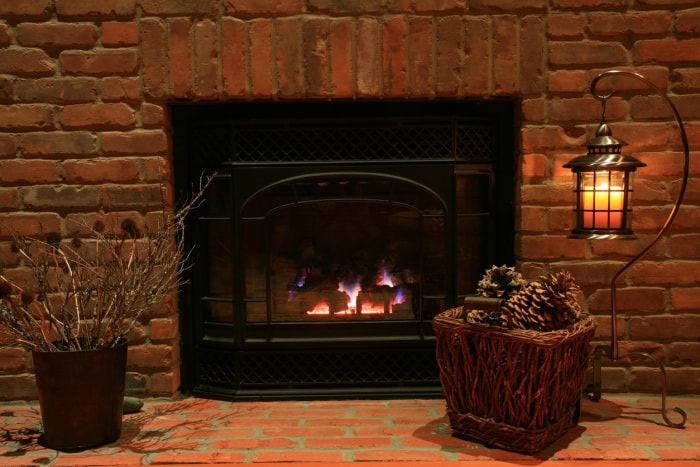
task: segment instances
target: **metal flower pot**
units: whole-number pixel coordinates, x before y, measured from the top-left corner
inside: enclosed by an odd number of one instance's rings
[[[72,450],[93,447],[109,443],[118,439],[121,433],[125,384],[127,350],[128,346],[126,341],[113,348],[90,350],[50,352],[33,351],[33,359],[40,407],[44,431],[39,441],[43,446],[60,450]]]

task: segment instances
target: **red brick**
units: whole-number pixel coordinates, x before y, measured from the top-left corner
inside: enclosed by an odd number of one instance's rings
[[[403,97],[406,91],[406,25],[403,17],[395,17],[386,20],[382,25],[383,33],[382,37],[383,65],[383,95],[390,97]]]
[[[413,0],[389,0],[387,4],[387,11],[399,13],[404,12],[429,13],[450,13],[448,12],[459,13],[463,12],[467,9],[465,0],[424,0],[420,2]]]
[[[668,360],[671,365],[680,366],[680,365],[699,366],[700,364],[700,342],[676,342],[669,345],[668,356]]]
[[[211,14],[217,12],[219,2],[216,0],[199,0],[195,2],[180,2],[169,0],[141,0],[141,6],[144,12],[150,15],[157,16],[173,15],[184,16],[196,16],[206,14]]]
[[[673,83],[672,88],[675,93],[686,93],[700,91],[700,69],[694,68],[676,68],[673,73]]]
[[[335,14],[358,13],[367,14],[378,13],[382,11],[384,6],[382,0],[366,0],[351,2],[344,2],[340,3],[334,0],[307,0],[307,7],[309,11],[314,12],[331,13]]]
[[[676,40],[678,39],[659,39],[657,40],[641,40],[636,42],[634,46],[634,60],[638,63],[675,63],[700,61],[700,39]]]
[[[435,462],[448,460],[445,452],[420,450],[418,449],[413,450],[409,449],[390,449],[370,449],[363,451],[355,451],[354,458],[354,462],[377,461],[391,459],[395,462],[404,461],[416,461]]]
[[[270,19],[260,19],[251,22],[249,31],[250,71],[250,79],[252,95],[260,97],[270,97],[273,93],[273,76],[272,65],[273,61],[272,52],[272,32]]]
[[[449,96],[454,97],[460,95],[462,79],[462,59],[460,51],[462,41],[461,37],[464,27],[461,16],[450,16],[449,17],[437,19],[436,60],[437,64],[436,71],[436,94],[440,96]]]
[[[160,340],[173,339],[177,337],[179,330],[179,323],[177,317],[173,318],[162,318],[152,319],[150,322],[150,327],[151,329],[150,336],[152,340]]]
[[[20,375],[8,375],[0,376],[0,382],[2,387],[2,391],[0,397],[3,400],[9,400],[38,399],[38,395],[36,387],[36,383],[33,375],[22,374]]]
[[[354,54],[352,40],[355,33],[353,22],[347,19],[334,19],[330,21],[329,32],[329,55],[328,60],[330,64],[330,92],[335,98],[350,97],[354,94],[354,81],[353,70]]]
[[[217,28],[216,23],[210,20],[204,20],[195,24],[194,29],[194,93],[197,97],[206,98],[211,98],[217,95],[218,89],[218,62],[217,39]]]
[[[586,90],[586,72],[582,70],[557,70],[549,73],[548,76],[548,91],[555,93],[571,93],[580,94]]]
[[[20,105],[0,106],[0,128],[16,130],[46,130],[51,129],[55,126],[53,121],[55,112],[52,106],[37,104],[22,104]]]
[[[185,452],[176,450],[178,445],[183,444],[179,441],[170,449],[160,452],[154,453],[151,455],[155,464],[198,464],[202,463],[206,465],[225,464],[234,464],[246,462],[247,456],[245,453],[237,452]]]
[[[496,94],[505,94],[510,95],[514,93],[517,85],[518,71],[517,48],[517,25],[516,16],[495,16],[493,19],[493,74],[494,90]],[[536,61],[536,57],[529,57],[530,60]]]
[[[368,97],[376,97],[381,95],[382,81],[382,70],[379,37],[380,37],[379,30],[380,26],[377,20],[373,18],[360,18],[357,27],[357,51],[356,56],[363,59],[356,59],[357,73],[357,89],[358,95]]]
[[[145,158],[142,160],[143,164],[143,180],[146,182],[160,182],[169,179],[169,164],[162,158]]]
[[[540,16],[527,16],[520,21],[520,57],[518,65],[519,69],[520,82],[519,86],[521,95],[540,95],[544,90],[544,77],[545,73],[544,66],[545,61],[544,56],[546,47],[545,43],[544,28],[544,23]]]
[[[277,81],[277,89],[280,94],[287,97],[298,97],[302,96],[304,92],[303,81],[303,59],[301,47],[301,22],[299,18],[292,18],[288,19],[282,19],[275,22],[275,36],[274,41],[276,45],[276,53],[275,58]]]
[[[675,288],[671,289],[671,294],[672,306],[674,310],[679,311],[687,310],[696,311],[700,308],[700,303],[698,299],[700,292],[700,288],[696,287],[688,287],[686,288]]]
[[[57,164],[53,161],[39,160],[6,160],[0,162],[0,182],[10,184],[29,184],[54,183],[58,181],[59,175]]]
[[[151,376],[151,391],[153,394],[171,396],[177,393],[181,382],[179,370],[165,373],[156,373]]]
[[[685,284],[691,285],[696,282],[700,276],[700,264],[696,261],[682,261],[676,260],[659,263],[648,261],[644,261],[634,266],[634,278],[637,283],[647,283],[670,284],[678,285]]]
[[[0,347],[0,370],[11,371],[17,371],[25,368],[26,351],[20,348],[10,348],[12,347],[4,348]]]
[[[5,73],[20,76],[48,76],[54,74],[55,66],[55,62],[53,58],[49,57],[44,51],[36,49],[15,49],[5,48],[0,50],[0,73]]]
[[[590,121],[600,117],[602,110],[600,100],[590,97],[580,97],[582,98],[560,99],[550,99],[550,118],[554,121]],[[626,104],[621,100],[616,98],[612,98],[607,101],[606,112],[607,118],[611,120],[623,118],[626,114]]]
[[[696,258],[700,257],[700,234],[688,234],[686,235],[674,235],[671,240],[670,253],[671,256],[677,258]]]
[[[13,80],[6,77],[0,77],[0,102],[6,103],[10,103],[14,101]]]
[[[87,49],[91,48],[96,44],[98,36],[96,26],[92,24],[50,23],[22,23],[16,26],[17,41],[20,45],[31,47],[39,47],[45,49]]]
[[[574,239],[569,239],[565,237],[561,237],[538,235],[533,236],[523,236],[515,242],[516,253],[521,256],[530,260],[534,260],[538,259],[543,260],[580,259],[585,258],[585,243]]]
[[[64,129],[96,128],[94,129],[123,129],[132,128],[135,124],[135,118],[134,111],[128,104],[122,103],[108,103],[102,104],[99,103],[95,104],[78,104],[65,106],[62,111],[60,117],[60,121]]]
[[[46,209],[69,208],[85,208],[96,209],[100,204],[100,193],[99,188],[93,187],[57,186],[36,186],[24,193],[24,202],[27,207]]]
[[[491,75],[489,47],[489,24],[486,19],[470,17],[466,21],[465,46],[465,59],[464,68],[466,73],[465,78],[465,91],[468,96],[480,96],[487,95],[490,89]]]
[[[165,28],[163,22],[159,19],[147,19],[142,21],[140,25],[141,31],[141,35],[140,39],[142,44],[141,50],[143,65],[143,81],[144,93],[150,97],[161,98],[168,92],[165,87],[166,81],[166,61]]]
[[[592,14],[589,18],[589,30],[592,36],[598,36],[607,37],[625,35],[666,35],[671,25],[671,18],[668,13],[652,12],[641,12],[630,14],[621,14],[617,13],[609,14]]]
[[[303,59],[303,88],[307,95],[314,96],[326,96],[328,91],[329,33],[329,22],[324,18],[313,18],[302,21],[302,39],[303,43],[302,47]]]
[[[144,128],[159,128],[163,126],[165,121],[165,112],[162,106],[151,104],[143,103],[140,110],[141,118],[141,123]]]
[[[0,134],[0,158],[15,157],[17,149],[17,147],[15,143],[15,139],[13,135],[6,135]]]
[[[675,27],[676,34],[689,34],[697,37],[700,32],[700,9],[693,9],[691,10],[676,12]]]
[[[172,347],[165,345],[141,345],[137,346],[130,346],[128,352],[128,368],[159,368],[170,367],[172,360]]]
[[[305,446],[312,449],[352,449],[376,447],[378,449],[385,447],[391,446],[393,441],[391,437],[368,437],[366,438],[354,436],[353,437],[331,438],[310,438],[306,439]]]
[[[281,2],[274,0],[238,0],[234,2],[224,2],[224,8],[226,13],[236,14],[248,17],[255,16],[266,16],[271,14],[280,15],[289,15],[302,13],[303,9],[303,4],[302,0],[288,0]]]
[[[222,82],[224,95],[238,97],[246,95],[247,88],[246,75],[246,40],[245,23],[239,20],[231,18],[224,18],[221,23],[222,41],[227,46],[222,49]],[[189,56],[189,42],[181,41],[181,47],[170,47],[181,52],[183,56]],[[183,95],[184,85],[177,86],[173,79],[173,93],[177,96]],[[179,65],[175,73],[182,74],[185,78],[188,74],[187,70],[181,71],[180,68],[186,68],[189,62]],[[183,27],[177,33],[183,37],[187,37]],[[174,58],[170,52],[171,66]],[[171,41],[174,30],[174,24],[171,33]],[[180,81],[186,82],[186,78]]]
[[[98,94],[98,83],[97,79],[93,78],[71,77],[73,78],[55,78],[28,79],[17,80],[15,83],[15,92],[17,100],[31,102],[58,103],[68,103],[93,102],[97,100]]]
[[[578,8],[582,7],[589,8],[602,6],[608,8],[618,6],[628,6],[628,0],[553,0],[552,5],[555,8]]]
[[[339,463],[346,462],[343,452],[337,451],[311,451],[300,449],[294,450],[269,450],[271,451],[263,450],[256,451],[249,462],[258,463],[279,463],[302,462]]]
[[[497,8],[501,10],[517,10],[525,8],[530,9],[530,8],[537,9],[545,8],[547,5],[547,0],[477,0],[469,3],[472,8]]]
[[[191,43],[191,23],[189,19],[183,18],[173,18],[168,20],[168,60],[170,87],[172,95],[177,98],[190,97],[192,94],[192,67],[191,60],[192,56]],[[227,26],[231,21],[227,19],[223,22],[222,28],[224,36],[224,43],[228,43],[227,30]],[[226,51],[229,49],[224,49],[224,60],[226,60]],[[226,62],[223,67],[226,69]],[[236,45],[231,45],[234,49]]]
[[[17,188],[0,188],[0,210],[7,211],[14,211],[19,210],[19,198],[20,200],[19,191]]]
[[[138,131],[136,132],[108,132],[102,134],[102,147],[105,154],[114,155],[132,155],[139,156],[155,154],[164,154],[167,150],[167,137],[162,131],[154,131],[142,132]]]
[[[139,178],[139,170],[134,160],[128,159],[118,159],[79,161],[67,161],[63,163],[63,175],[68,183],[115,183],[136,182]]]
[[[410,18],[408,22],[408,81],[408,90],[411,95],[418,97],[434,96],[434,59],[433,55],[434,41],[433,22],[431,18],[421,17]]]
[[[57,213],[10,213],[8,214],[0,214],[0,235],[4,238],[10,238],[15,234],[23,236],[39,238],[43,233],[50,232],[60,232],[61,228],[61,220]]]
[[[4,47],[10,44],[11,39],[10,30],[9,26],[5,24],[0,24],[0,46]]]
[[[60,54],[59,59],[63,72],[68,75],[81,74],[94,76],[117,75],[124,75],[135,74],[139,68],[139,62],[135,51],[126,49],[121,50],[96,50],[87,52],[73,51],[65,51]]]
[[[521,110],[522,118],[524,123],[529,125],[537,123],[543,123],[546,117],[546,101],[543,99],[527,99],[522,101]]]
[[[139,40],[138,23],[134,22],[124,22],[108,21],[102,23],[102,44],[106,47],[121,47],[137,45]]]
[[[23,1],[4,2],[0,3],[0,16],[17,19],[26,20],[33,17],[40,18],[47,18],[51,15],[53,0],[21,0]]]
[[[123,78],[122,77],[106,77],[101,80],[102,86],[102,95],[103,101],[120,101],[118,102],[131,101],[133,102],[141,100],[141,80],[138,78],[131,78],[127,77]]]
[[[580,149],[584,142],[584,138],[570,138],[562,128],[554,126],[542,126],[540,127],[526,127],[521,130],[522,142],[522,149],[526,151],[553,149],[560,149],[573,148]]]
[[[553,39],[584,39],[587,20],[585,15],[577,13],[564,13],[562,14],[551,14],[547,19],[547,37]]]
[[[546,209],[536,206],[523,206],[521,209],[518,217],[519,221],[519,231],[524,233],[533,232],[546,232],[547,228]]]
[[[22,151],[23,157],[53,157],[76,156],[80,155],[87,156],[97,153],[97,138],[89,132],[38,132],[36,133],[26,133],[21,136],[19,145]]]
[[[163,203],[163,197],[161,187],[156,185],[103,185],[101,192],[102,203],[105,208],[122,210],[127,209],[143,209],[149,207],[162,207]]]
[[[81,17],[85,16],[94,17],[134,17],[136,14],[136,0],[91,0],[89,3],[82,0],[62,0],[56,3],[56,11],[59,17]]]
[[[697,394],[700,389],[700,369],[694,368],[665,368],[668,394]],[[631,392],[660,392],[662,380],[659,369],[654,367],[646,368],[638,367],[632,369],[628,390]],[[651,440],[639,439],[640,443],[651,444]],[[675,417],[670,413],[671,419]]]
[[[573,41],[571,42],[550,42],[549,51],[549,63],[556,66],[562,66],[604,64],[616,65],[627,61],[627,51],[621,43],[607,42],[581,41]]]
[[[673,339],[677,341],[684,339],[695,339],[700,333],[700,315],[658,315],[654,316],[630,317],[628,323],[631,339],[635,340],[646,339]]]

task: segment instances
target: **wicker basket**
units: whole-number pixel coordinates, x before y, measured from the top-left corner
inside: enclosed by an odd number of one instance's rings
[[[589,364],[590,342],[596,327],[595,321],[590,317],[584,318],[569,329],[546,332],[523,330],[510,330],[493,326],[468,323],[463,320],[463,307],[448,310],[436,316],[433,321],[437,339],[437,359],[440,369],[440,378],[447,404],[447,411],[454,434],[508,450],[531,454],[540,451],[576,424],[575,415],[581,399],[583,382]]]

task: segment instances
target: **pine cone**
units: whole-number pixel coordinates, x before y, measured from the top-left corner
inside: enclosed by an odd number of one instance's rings
[[[495,311],[491,311],[475,309],[466,312],[465,318],[468,322],[497,326],[503,326],[502,313],[500,310]]]
[[[522,289],[526,283],[522,278],[521,274],[515,271],[515,268],[504,265],[499,267],[494,265],[488,269],[482,279],[478,284],[477,291],[477,295],[485,297],[492,297],[505,299],[513,295]]]
[[[541,331],[550,331],[564,328],[580,319],[581,309],[576,298],[576,292],[580,289],[568,272],[564,271],[558,273],[540,277],[538,281],[534,281],[529,284],[518,293],[505,302],[504,307],[508,327]]]

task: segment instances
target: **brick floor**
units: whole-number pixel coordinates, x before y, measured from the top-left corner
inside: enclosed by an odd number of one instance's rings
[[[659,412],[660,399],[653,395],[605,395],[600,402],[584,401],[580,423],[540,453],[530,456],[493,448],[451,436],[442,400],[401,400],[274,402],[227,402],[193,398],[178,400],[148,399],[141,412],[124,416],[121,438],[112,444],[78,452],[60,452],[42,447],[38,442],[42,426],[36,404],[24,402],[0,403],[0,466],[122,466],[177,464],[221,466],[254,463],[260,467],[292,463],[297,467],[327,467],[362,461],[364,467],[403,465],[413,467],[465,466],[479,460],[479,467],[501,467],[514,464],[595,467],[603,465],[632,466],[644,461],[644,467],[655,467],[662,462],[675,461],[673,467],[697,466],[700,459],[700,396],[671,396],[668,407],[679,406],[689,415],[684,429],[665,427]],[[673,412],[671,419],[680,421]]]

